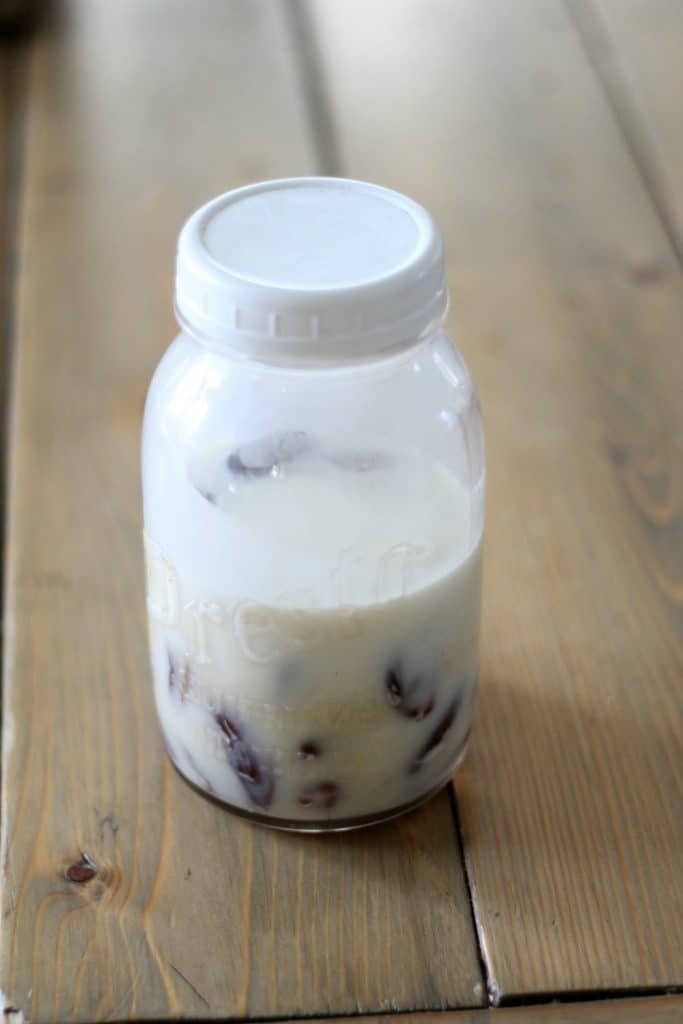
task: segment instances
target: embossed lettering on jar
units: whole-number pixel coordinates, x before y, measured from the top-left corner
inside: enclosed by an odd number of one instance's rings
[[[462,358],[442,329],[447,307],[442,240],[434,219],[416,202],[378,186],[338,179],[308,178],[258,184],[223,195],[194,213],[181,232],[177,256],[176,309],[181,331],[161,360],[150,387],[143,430],[143,484],[150,650],[157,711],[169,754],[182,776],[238,813],[273,826],[309,831],[356,827],[395,815],[420,803],[448,782],[464,753],[472,720],[476,687],[484,488],[483,432],[474,384]]]

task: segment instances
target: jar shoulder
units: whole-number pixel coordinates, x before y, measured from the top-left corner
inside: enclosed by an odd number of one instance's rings
[[[251,594],[269,594],[272,581],[297,579],[297,585],[331,601],[340,578],[348,600],[403,569],[395,559],[425,558],[427,575],[444,561],[450,565],[478,543],[483,525],[484,473],[483,433],[473,381],[462,358],[443,335],[414,348],[407,357],[334,371],[293,372],[225,358],[181,335],[164,355],[150,387],[143,434],[143,492],[146,530],[185,575],[203,550],[206,576],[218,590],[224,567],[215,551],[229,551],[229,563]]]
[[[427,341],[414,346],[399,357],[331,369],[299,370],[232,358],[201,345],[186,333],[180,333],[166,350],[152,378],[145,407],[145,430],[160,427],[187,443],[195,434],[248,435],[250,430],[286,429],[304,421],[328,433],[377,432],[388,438],[394,433],[399,444],[406,429],[413,431],[413,441],[419,445],[422,426],[428,433],[448,432],[459,419],[479,419],[478,397],[468,366],[453,341],[441,331]]]

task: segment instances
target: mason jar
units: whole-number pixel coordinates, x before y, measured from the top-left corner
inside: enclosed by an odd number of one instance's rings
[[[408,811],[444,786],[464,755],[472,720],[476,686],[485,469],[482,424],[473,381],[460,354],[441,328],[448,306],[442,237],[430,213],[403,195],[375,185],[333,178],[296,178],[256,184],[221,195],[198,210],[183,227],[178,243],[175,306],[180,329],[155,372],[148,396],[143,429],[143,490],[150,647],[157,712],[168,752],[178,771],[194,786],[256,822],[302,831],[346,830]]]

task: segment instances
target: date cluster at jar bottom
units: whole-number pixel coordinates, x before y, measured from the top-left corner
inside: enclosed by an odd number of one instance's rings
[[[445,784],[464,751],[470,727],[476,686],[480,551],[477,546],[465,559],[422,586],[394,598],[365,605],[331,608],[288,608],[203,593],[179,577],[148,540],[148,568],[171,584],[173,599],[160,613],[150,604],[150,644],[157,709],[169,754],[179,771],[193,784],[234,808],[284,827],[316,829],[351,826],[385,818],[416,803]]]

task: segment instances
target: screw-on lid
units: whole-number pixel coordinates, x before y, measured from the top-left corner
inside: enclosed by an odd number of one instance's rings
[[[442,322],[447,309],[442,237],[433,218],[423,207],[395,191],[362,182],[324,177],[285,179],[251,185],[222,195],[203,206],[185,223],[178,242],[175,307],[181,325],[204,339],[265,361],[313,364],[341,362],[407,346]]]

